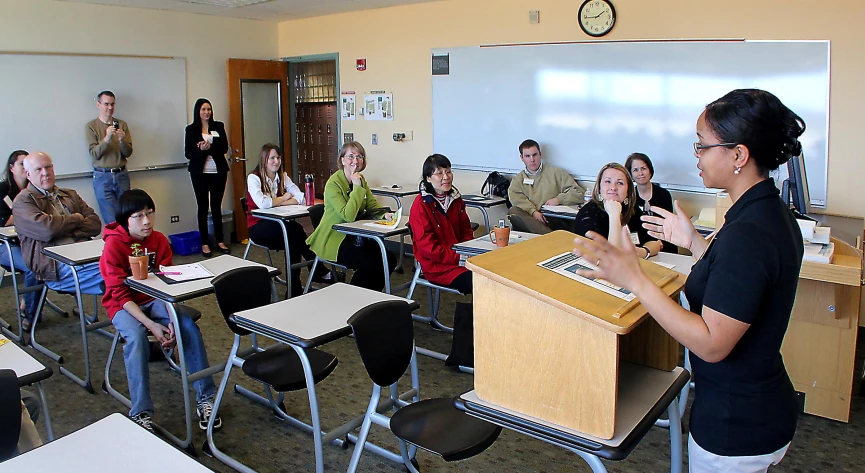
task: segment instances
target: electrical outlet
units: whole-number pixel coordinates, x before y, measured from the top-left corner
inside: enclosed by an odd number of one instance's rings
[[[413,132],[411,131],[407,131],[405,132],[398,132],[393,134],[393,139],[395,142],[412,141],[413,139]]]
[[[177,215],[170,217],[170,223],[179,223],[180,219],[181,218]]]
[[[373,145],[377,145],[378,143],[378,141],[377,134],[373,133],[371,137],[371,144]]]

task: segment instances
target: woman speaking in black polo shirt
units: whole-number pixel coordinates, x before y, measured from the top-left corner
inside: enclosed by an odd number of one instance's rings
[[[803,251],[802,237],[791,211],[780,198],[769,173],[802,151],[798,138],[806,130],[803,120],[781,103],[777,97],[760,89],[735,90],[708,105],[697,120],[694,152],[705,187],[726,189],[733,202],[717,235],[710,243],[700,236],[676,202],[675,213],[653,208],[657,215],[642,217],[651,235],[691,250],[697,260],[684,287],[692,312],[688,312],[668,297],[641,272],[630,238],[622,239],[624,248],[615,247],[597,235],[591,235],[592,241],[577,239],[575,252],[598,262],[599,271],[589,273],[631,290],[665,330],[689,349],[696,387],[690,419],[689,460],[691,472],[764,472],[783,458],[795,432],[798,411],[792,384],[786,372],[780,352],[794,302]]]

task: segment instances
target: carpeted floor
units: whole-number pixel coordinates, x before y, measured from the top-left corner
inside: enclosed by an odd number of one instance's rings
[[[314,471],[313,441],[311,436],[283,423],[265,408],[230,391],[222,407],[223,428],[216,436],[216,443],[225,452],[259,472],[289,472]],[[801,416],[796,436],[787,456],[773,472],[865,472],[865,416],[857,378],[849,424],[806,415]],[[488,451],[464,462],[449,464],[431,454],[420,452],[418,458],[422,472],[501,472],[577,472],[591,470],[577,455],[507,430]],[[95,334],[90,334],[90,355],[96,394],[89,394],[58,372],[57,365],[39,354],[36,358],[55,369],[55,375],[44,383],[56,435],[61,436],[81,428],[114,412],[127,412],[123,405],[97,388],[103,381],[110,340]],[[363,413],[368,401],[372,385],[361,364],[353,339],[346,338],[326,345],[323,349],[338,356],[339,364],[334,373],[317,386],[322,421],[325,431]],[[169,370],[166,362],[155,362],[150,364],[152,392],[156,406],[155,420],[177,436],[184,431],[180,377]],[[47,315],[38,326],[38,340],[65,356],[67,367],[80,374],[82,369],[82,353],[77,318],[65,319],[47,310]],[[610,472],[669,472],[669,436],[667,430],[654,427],[630,456],[622,462],[604,462]],[[452,396],[472,388],[472,376],[444,367],[443,362],[420,356],[419,369],[422,398]],[[212,295],[188,302],[204,314],[199,322],[211,361],[224,360],[230,349],[232,338]],[[427,325],[415,323],[417,345],[446,353],[450,347],[450,336],[433,330]],[[326,444],[324,451],[325,471],[345,471],[352,451]],[[358,471],[403,473],[405,468],[365,451]],[[285,403],[290,414],[309,422],[308,400],[304,392],[288,393]],[[198,460],[215,471],[228,472],[234,470],[200,453],[205,437],[195,423],[194,442],[199,454]],[[5,286],[0,292],[0,312],[6,320],[14,320],[12,289]],[[111,373],[114,386],[126,393],[125,371],[119,349]],[[373,425],[370,439],[395,451],[396,441],[390,432]],[[447,294],[442,297],[441,318],[449,324],[456,301],[467,298]],[[74,303],[73,297],[52,294],[48,297],[71,313]],[[231,380],[257,391],[262,390],[239,371],[234,370]],[[394,284],[407,282],[411,275],[411,259],[407,259],[404,274],[394,274]],[[426,290],[419,290],[415,297],[421,304],[420,314],[427,314]],[[253,248],[249,259],[266,262],[263,250]],[[177,257],[176,263],[192,262],[200,257]],[[234,255],[242,255],[243,245],[233,245]],[[283,267],[280,253],[273,256],[278,267]],[[142,461],[148,461],[147,452],[141,452]],[[861,352],[858,357],[857,370],[861,370]],[[40,421],[39,428],[44,439],[44,429]],[[95,445],[96,449],[112,445]]]

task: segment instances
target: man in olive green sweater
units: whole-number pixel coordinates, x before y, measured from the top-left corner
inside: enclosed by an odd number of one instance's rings
[[[93,167],[93,182],[94,190],[102,220],[106,224],[114,222],[120,194],[130,189],[129,175],[126,167],[128,159],[133,151],[131,135],[126,122],[114,117],[115,103],[115,95],[110,91],[105,90],[99,93],[96,98],[96,105],[100,115],[86,124],[85,133]]]
[[[532,233],[543,234],[559,229],[568,229],[568,222],[560,219],[548,219],[539,211],[543,205],[577,205],[583,202],[584,190],[566,170],[547,164],[543,164],[540,146],[536,141],[529,139],[520,143],[519,150],[525,169],[512,178],[508,191],[508,196],[512,206],[508,212],[511,222],[519,228],[526,229]]]

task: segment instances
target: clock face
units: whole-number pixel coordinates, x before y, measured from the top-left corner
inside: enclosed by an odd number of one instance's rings
[[[585,0],[580,7],[578,14],[578,19],[580,26],[585,33],[591,36],[598,37],[607,34],[614,26],[616,17],[614,8],[608,0]]]

